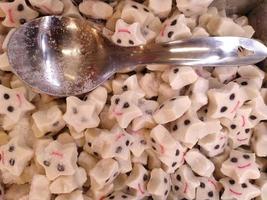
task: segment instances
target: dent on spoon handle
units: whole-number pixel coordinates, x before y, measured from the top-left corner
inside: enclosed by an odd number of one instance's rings
[[[155,44],[137,48],[128,55],[130,55],[127,59],[127,63],[132,64],[164,64],[188,66],[226,66],[243,65],[254,64],[259,62],[267,57],[267,48],[261,43],[256,40],[246,38],[236,37],[208,37],[206,38],[199,38],[177,41],[161,44]]]

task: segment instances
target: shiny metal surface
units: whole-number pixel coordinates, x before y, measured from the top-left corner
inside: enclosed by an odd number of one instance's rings
[[[104,37],[86,21],[77,19],[63,17],[47,16],[25,24],[18,29],[12,36],[8,45],[8,55],[10,63],[15,73],[25,82],[34,88],[51,95],[60,96],[79,95],[90,91],[114,74],[117,70],[142,64],[161,64],[199,66],[225,66],[240,65],[256,63],[264,59],[267,55],[267,48],[258,41],[244,38],[232,37],[225,37],[203,38],[172,42],[165,44],[155,44],[137,47],[126,48],[118,47]]]

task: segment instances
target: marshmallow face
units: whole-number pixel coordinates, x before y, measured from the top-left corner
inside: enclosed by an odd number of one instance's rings
[[[92,105],[90,102],[86,102],[82,101],[76,97],[68,97],[67,100],[67,110],[63,117],[64,120],[76,130],[74,131],[80,132],[87,128],[92,128],[97,127],[100,121],[99,117],[97,116],[96,109],[96,105]]]
[[[10,89],[1,85],[0,86],[0,93],[1,97],[0,102],[1,103],[0,114],[2,114],[6,116],[6,117],[10,119],[15,123],[19,121],[23,116],[25,113],[34,109],[34,106],[30,103],[27,100],[24,95],[23,89],[22,88],[18,89]]]
[[[26,145],[24,140],[20,137],[16,137],[12,139],[11,139],[8,143],[0,147],[0,170],[2,171],[6,170],[13,175],[18,176],[20,176],[28,163],[32,158],[33,156],[33,150]]]
[[[73,143],[71,143],[63,145],[57,142],[58,141],[53,141],[41,151],[37,154],[37,160],[40,165],[45,169],[46,175],[49,180],[53,180],[60,176],[65,175],[72,175],[74,174],[76,169],[77,169],[77,154],[76,145]]]
[[[210,199],[219,200],[220,200],[219,195],[220,197],[219,193],[221,188],[219,182],[218,182],[212,177],[208,178],[204,177],[200,177],[202,178],[199,178],[200,184],[196,191],[196,200]]]
[[[221,169],[222,173],[226,175],[227,176],[232,177],[236,182],[241,183],[242,183],[249,179],[258,179],[260,176],[260,172],[255,161],[255,154],[243,152],[242,151],[232,150],[229,157],[226,161],[223,162]]]
[[[220,180],[220,183],[223,185],[224,189],[225,189],[223,194],[222,195],[222,199],[229,199],[244,200],[248,200],[252,199],[260,194],[260,190],[249,182],[250,181],[245,181],[244,183],[240,184],[233,180],[233,179],[228,178],[224,178]]]
[[[38,12],[37,12],[33,10],[26,4],[25,0],[16,0],[13,2],[6,2],[0,3],[0,9],[4,12],[6,17],[5,18],[3,22],[3,25],[9,27],[17,27],[37,17],[38,17]]]
[[[116,28],[115,32],[111,38],[114,43],[120,46],[137,46],[146,44],[146,41],[144,37],[141,32],[141,27],[139,23],[134,23],[130,25],[124,22],[123,20],[119,19],[116,24]]]
[[[190,167],[186,165],[182,165],[176,172],[171,175],[172,187],[172,192],[177,196],[187,199],[195,199],[196,189],[200,184],[200,183],[198,179],[193,173]]]

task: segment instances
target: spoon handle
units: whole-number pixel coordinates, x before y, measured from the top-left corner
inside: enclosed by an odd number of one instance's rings
[[[267,57],[267,47],[256,40],[238,37],[207,37],[205,38],[198,38],[171,42],[162,44],[154,44],[132,49],[125,49],[120,55],[123,63],[128,66],[132,66],[140,64],[163,64],[187,66],[234,66],[254,64],[259,62]],[[125,53],[129,56],[124,57]]]

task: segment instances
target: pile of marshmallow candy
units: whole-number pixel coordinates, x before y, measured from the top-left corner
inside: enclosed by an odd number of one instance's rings
[[[153,42],[166,42],[179,39],[214,36],[239,36],[251,38],[255,32],[245,16],[226,16],[225,11],[210,6],[213,0],[152,0],[142,1],[54,0],[1,0],[0,5],[0,174],[0,200],[151,200],[267,200],[267,117],[267,88],[263,87],[265,73],[255,66],[238,66],[214,68],[178,66],[174,68],[166,65],[149,65],[140,67],[133,71],[125,71],[118,73],[91,92],[82,97],[57,98],[36,92],[20,81],[13,73],[8,61],[6,51],[9,38],[17,27],[39,16],[50,15],[70,16],[90,20],[102,28],[104,35],[120,46],[130,46],[143,45]]]

